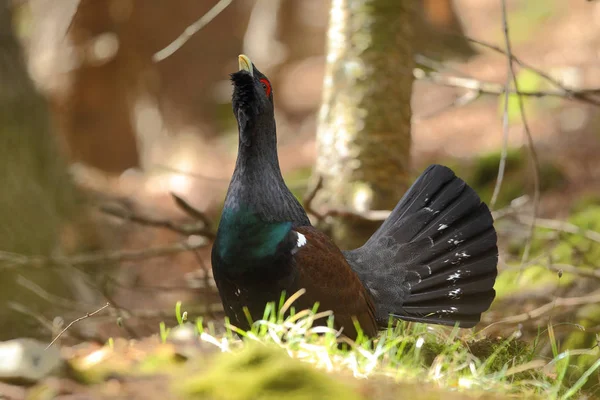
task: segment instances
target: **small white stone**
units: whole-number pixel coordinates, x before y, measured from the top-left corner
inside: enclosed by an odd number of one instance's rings
[[[0,343],[0,380],[20,379],[32,382],[38,381],[56,370],[62,363],[57,345],[52,346],[46,350],[46,344],[33,339],[15,339]]]

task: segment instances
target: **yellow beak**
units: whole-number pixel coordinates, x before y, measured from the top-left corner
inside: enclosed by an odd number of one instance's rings
[[[250,59],[246,55],[242,54],[238,56],[239,67],[239,71],[244,70],[250,73],[251,76],[253,76],[253,65]]]

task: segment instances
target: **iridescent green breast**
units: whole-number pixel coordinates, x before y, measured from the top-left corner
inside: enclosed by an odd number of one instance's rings
[[[278,222],[272,223],[261,221],[252,211],[241,209],[227,209],[223,211],[213,251],[217,254],[221,262],[227,265],[242,268],[244,264],[253,265],[262,259],[274,257],[291,230],[292,222]]]

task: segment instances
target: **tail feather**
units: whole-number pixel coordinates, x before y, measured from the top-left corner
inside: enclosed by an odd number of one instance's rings
[[[456,283],[459,279],[464,280],[471,279],[482,276],[494,275],[497,256],[492,250],[478,259],[469,260],[463,263],[452,265],[441,273],[433,274],[423,279],[417,284],[411,285],[411,293],[414,294],[433,289],[438,286],[447,286]],[[428,269],[422,265],[414,270],[422,276],[425,276],[424,269]]]
[[[497,239],[490,211],[473,189],[446,167],[433,164],[418,178],[379,229],[361,248],[345,252],[346,257],[365,285],[370,290],[378,309],[378,318],[381,324],[386,324],[389,314],[407,320],[450,325],[457,323],[462,327],[471,327],[479,321],[481,313],[488,309],[495,296],[493,287],[497,273]]]
[[[495,279],[495,277],[485,276],[463,282],[459,287],[439,287],[428,291],[424,291],[417,293],[413,293],[405,303],[404,307],[405,311],[410,304],[418,307],[427,302],[445,298],[456,299],[475,294],[486,293],[490,285],[493,286]]]
[[[478,314],[482,312],[482,306],[470,300],[464,299],[460,299],[451,304],[437,301],[430,301],[417,306],[407,305],[404,307],[406,313],[410,315],[421,314],[421,316],[425,316],[432,313],[434,315],[438,313],[449,317],[453,314],[463,314],[467,315],[474,314]],[[481,293],[476,297],[485,298],[485,294]]]

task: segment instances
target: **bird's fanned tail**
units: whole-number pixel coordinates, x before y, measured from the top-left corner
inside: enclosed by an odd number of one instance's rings
[[[390,314],[405,320],[450,325],[458,324],[462,327],[473,327],[480,319],[480,314],[488,309],[495,296],[493,287],[497,273],[498,250],[496,233],[493,226],[493,220],[489,210],[472,188],[454,174],[449,168],[433,164],[418,178],[382,225],[361,248],[344,253],[347,259],[371,293],[377,308],[378,323],[386,325]]]

